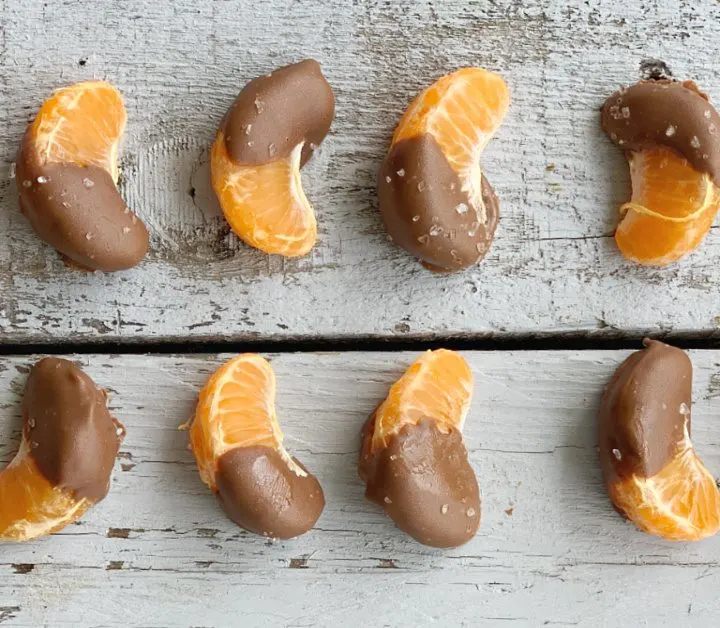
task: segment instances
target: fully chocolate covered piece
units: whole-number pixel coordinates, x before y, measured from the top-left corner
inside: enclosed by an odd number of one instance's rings
[[[663,469],[687,443],[690,433],[690,415],[692,388],[692,365],[686,353],[680,349],[655,341],[646,340],[644,349],[633,354],[619,367],[603,394],[599,416],[599,446],[601,464],[606,483],[610,485],[634,475],[643,478],[652,477]]]
[[[246,85],[228,111],[221,128],[229,157],[240,165],[252,166],[264,164],[288,157],[298,145],[302,144],[301,166],[305,163],[327,135],[334,117],[335,99],[331,88],[322,73],[318,62],[309,59],[282,68],[253,80]]]
[[[439,272],[457,271],[475,264],[485,256],[491,244],[499,220],[499,205],[493,190],[483,175],[481,180],[482,204],[478,208],[473,205],[458,176],[452,169],[435,138],[428,133],[400,141],[392,147],[381,168],[378,184],[380,208],[385,225],[393,241],[419,259],[426,267]]]
[[[110,415],[106,403],[106,394],[79,368],[69,361],[56,358],[45,358],[34,366],[28,379],[23,400],[24,434],[30,448],[30,453],[43,476],[54,486],[72,491],[76,499],[87,499],[96,503],[105,497],[109,489],[111,474],[124,430]]]
[[[148,247],[148,233],[146,227],[126,206],[109,173],[96,166],[83,167],[72,163],[50,163],[42,165],[27,134],[19,153],[16,171],[20,208],[37,234],[74,264],[88,270],[114,271],[126,269],[136,265],[145,257]]]
[[[667,79],[642,81],[632,86],[614,93],[606,101],[602,109],[601,120],[602,128],[617,145],[628,151],[639,151],[656,147],[666,147],[686,159],[696,171],[708,174],[720,187],[720,116],[705,96],[692,81],[679,82]]]
[[[216,479],[219,497],[225,511],[234,522],[251,532],[273,538],[288,539],[304,534],[312,528],[321,514],[325,504],[323,491],[317,479],[295,460],[307,475],[301,476],[289,467],[287,463],[275,449],[262,446],[238,447],[227,452],[219,458]]]
[[[480,497],[477,479],[469,462],[461,433],[455,428],[444,434],[438,427],[437,422],[431,419],[423,419],[416,425],[406,425],[397,434],[393,435],[385,448],[373,453],[371,447],[375,418],[374,414],[365,425],[358,475],[366,482],[366,497],[383,508],[399,528],[421,543],[432,547],[445,548],[456,547],[469,541],[476,535],[480,521]]]

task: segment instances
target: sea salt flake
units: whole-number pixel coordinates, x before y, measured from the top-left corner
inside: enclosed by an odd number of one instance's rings
[[[84,187],[89,189],[95,186],[94,182],[91,179],[87,178],[85,178],[84,177],[83,182]]]
[[[258,114],[262,113],[264,110],[264,103],[259,97],[255,97],[254,103],[256,110]]]
[[[619,449],[614,448],[612,451],[613,456],[619,461],[620,460],[622,460],[622,454]]]
[[[443,228],[437,225],[433,225],[429,231],[429,235],[435,237],[441,235],[443,232]]]
[[[44,184],[48,182],[48,178],[42,175],[37,177],[37,182],[40,184]]]
[[[275,157],[277,153],[277,149],[275,144],[274,143],[270,143],[268,147],[268,153],[271,158]]]
[[[405,170],[403,169],[399,169],[396,174],[401,178],[405,176]]]
[[[471,518],[475,516],[476,512],[474,508],[468,508],[468,509],[466,512],[467,517]]]
[[[387,504],[391,504],[392,502],[391,498],[390,498],[387,496],[384,497],[384,502]]]
[[[706,110],[704,113],[704,117],[709,120],[710,118],[711,120],[712,115],[710,110]]]
[[[85,236],[86,240],[90,241],[93,237],[94,236],[90,233],[86,233]]]
[[[423,192],[426,188],[426,184],[424,181],[420,181],[417,185],[417,189],[419,192]]]
[[[124,235],[125,234],[127,234],[132,230],[128,227],[123,227],[122,231]]]
[[[693,136],[691,139],[690,143],[693,148],[700,148],[701,143],[700,142],[699,138],[697,136]]]
[[[418,222],[420,220],[420,216],[418,215],[416,215],[412,217],[412,222]]]
[[[684,403],[684,402],[680,404],[679,411],[680,414],[686,416],[690,414],[690,410],[686,403]]]
[[[467,204],[463,203],[459,203],[455,208],[455,210],[458,214],[462,215],[466,213],[467,213],[468,209],[469,209]]]
[[[388,184],[392,182],[392,180],[390,176],[386,176],[385,179]]]
[[[672,137],[676,132],[676,127],[672,125],[669,125],[666,130],[665,133],[667,137]]]
[[[447,513],[449,509],[449,505],[447,504],[443,504],[441,508],[441,512],[443,515],[447,514]]]
[[[28,188],[29,188],[32,186],[32,182],[29,180],[24,180],[22,183],[23,187]]]
[[[417,238],[417,241],[422,244],[427,244],[429,241],[429,236],[427,235],[422,235]]]
[[[248,123],[249,124],[244,125],[244,131],[245,135],[249,135],[251,132],[252,128],[252,124]]]

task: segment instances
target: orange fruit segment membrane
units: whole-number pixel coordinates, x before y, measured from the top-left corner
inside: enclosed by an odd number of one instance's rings
[[[473,387],[473,377],[469,366],[461,355],[449,350],[441,349],[424,353],[391,388],[386,400],[376,409],[372,442],[372,451],[378,451],[387,446],[392,436],[400,432],[405,425],[417,425],[422,419],[433,419],[437,424],[439,429],[445,433],[454,428],[461,432],[470,404]]]
[[[610,496],[614,504],[643,531],[669,540],[686,541],[695,541],[715,535],[720,528],[720,495],[714,479],[688,442],[687,447],[655,476],[646,479],[635,476],[628,477],[621,482],[609,487]]]
[[[115,87],[103,81],[88,81],[57,90],[43,105],[30,128],[30,136],[43,164],[52,163],[72,163],[82,166],[96,166],[108,171],[116,184],[119,176],[117,159],[119,142],[123,134],[127,118],[122,96]]]
[[[667,148],[655,148],[630,154],[629,161],[633,191],[631,201],[621,207],[621,219],[615,234],[617,244],[624,256],[638,263],[651,266],[664,266],[680,259],[698,247],[710,229],[720,206],[720,190],[708,175],[695,171],[686,160]]]
[[[54,533],[80,518],[92,503],[86,499],[76,500],[70,491],[53,486],[40,472],[29,453],[29,445],[24,440],[21,450],[10,464],[0,475],[0,541],[24,541]]]
[[[243,167],[233,163],[227,154],[222,133],[213,145],[211,157],[215,190],[226,217],[233,231],[249,244],[265,252],[291,257],[305,255],[314,246],[317,236],[317,227],[314,212],[304,193],[300,179],[300,156],[302,147],[297,147],[289,157],[263,165]]]

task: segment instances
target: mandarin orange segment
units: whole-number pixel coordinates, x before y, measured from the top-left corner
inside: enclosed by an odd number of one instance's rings
[[[217,137],[211,152],[212,182],[224,213],[233,231],[249,244],[268,253],[291,257],[305,255],[314,245],[317,238],[317,228],[314,213],[303,191],[300,179],[300,165],[302,145],[297,146],[288,158],[256,166],[241,166],[233,162],[228,155],[222,131]]]
[[[116,183],[118,179],[117,155],[119,142],[124,130],[127,118],[122,96],[114,86],[102,81],[91,81],[77,84],[57,90],[43,105],[30,129],[32,140],[40,156],[41,163],[72,163],[82,166],[98,166],[110,173]]]
[[[479,208],[482,204],[480,158],[485,147],[504,119],[510,102],[509,92],[506,84],[500,75],[481,68],[464,68],[442,78],[419,95],[410,105],[395,131],[392,141],[393,145],[402,140],[428,133],[434,137],[452,168],[462,180],[464,189]]]
[[[202,479],[212,490],[216,490],[215,476],[219,457],[237,447],[263,446],[278,450],[291,468],[304,474],[286,452],[283,447],[283,435],[278,422],[274,405],[276,390],[275,376],[271,366],[263,357],[255,354],[243,354],[231,360],[215,372],[201,391],[195,415],[190,426],[190,441]]]
[[[376,410],[372,447],[372,451],[378,451],[387,446],[392,436],[400,431],[406,425],[416,425],[424,418],[431,419],[437,422],[439,428],[446,433],[452,428],[462,431],[465,418],[469,409],[473,386],[473,379],[470,367],[461,355],[449,350],[442,349],[434,351],[428,351],[419,358],[391,388],[386,400]]]
[[[657,474],[649,478],[641,478],[633,475],[609,487],[612,502],[630,519],[644,531],[667,539],[681,541],[695,541],[715,535],[720,529],[720,494],[713,477],[704,466],[692,447],[690,445]]]
[[[23,441],[20,452],[0,476],[0,541],[23,541],[54,533],[80,518],[91,504],[88,500],[76,500],[71,492],[55,487],[41,474],[29,453],[27,441]]]
[[[621,252],[629,259],[644,265],[663,266],[678,260],[698,247],[710,229],[720,206],[720,191],[707,174],[699,173],[683,158],[666,148],[657,148],[634,153],[629,158],[633,192],[631,201],[622,207],[623,218],[618,226],[615,237]]]

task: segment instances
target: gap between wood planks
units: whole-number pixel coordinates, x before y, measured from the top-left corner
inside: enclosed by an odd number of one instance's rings
[[[44,343],[0,343],[0,356],[40,354],[93,354],[102,353],[125,354],[205,354],[250,352],[269,353],[356,352],[421,351],[440,348],[469,351],[568,351],[601,350],[635,350],[641,348],[643,338],[648,337],[667,342],[683,349],[720,349],[720,335],[699,332],[675,333],[612,336],[576,334],[534,334],[499,336],[456,336],[428,335],[406,336],[401,338],[367,337],[344,339],[327,338],[267,340],[257,339],[232,340],[193,338],[185,340],[161,339],[150,341],[55,341]]]

